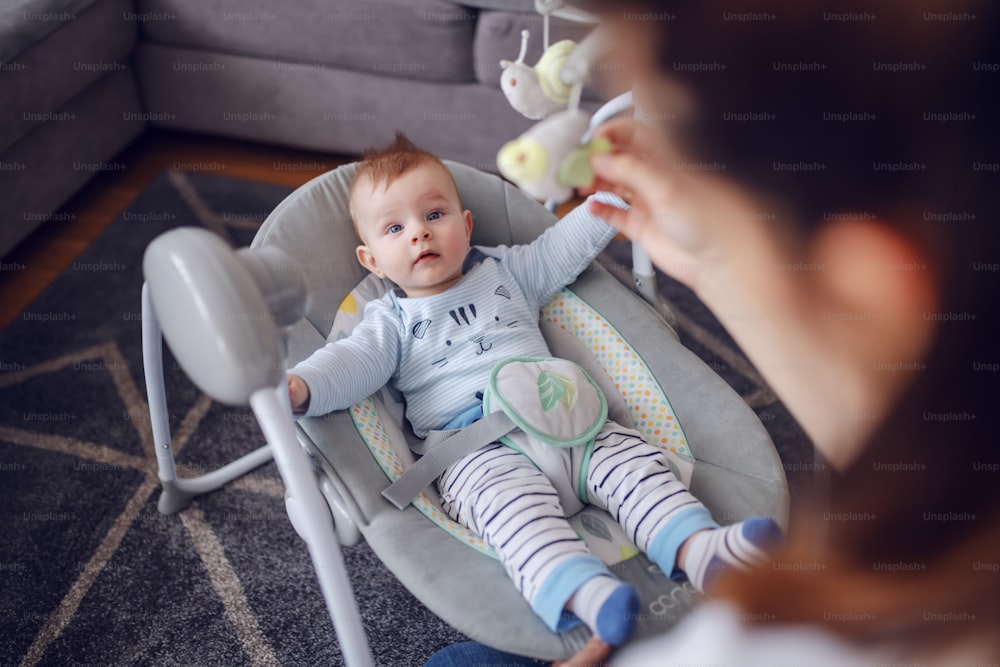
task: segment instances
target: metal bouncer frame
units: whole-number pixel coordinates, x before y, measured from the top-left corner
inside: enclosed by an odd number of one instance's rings
[[[163,353],[164,332],[153,304],[149,283],[144,283],[142,290],[142,343],[144,370],[153,439],[162,491],[158,501],[159,512],[169,515],[182,511],[199,495],[217,490],[274,459],[285,487],[285,505],[292,525],[306,543],[347,665],[351,667],[365,667],[374,663],[338,545],[352,546],[360,542],[361,534],[336,490],[316,472],[309,454],[299,442],[283,382],[272,388],[259,389],[250,396],[249,402],[268,444],[207,473],[191,478],[178,477],[172,445],[164,380]],[[643,248],[632,243],[632,279],[637,293],[661,314],[669,325],[675,324],[673,314],[657,293],[653,265]],[[628,91],[605,104],[593,115],[591,129],[633,106],[632,93]],[[545,206],[554,212],[556,204],[550,201]]]
[[[173,514],[186,508],[195,496],[219,489],[274,458],[285,487],[285,505],[291,524],[306,543],[346,664],[350,667],[367,667],[374,664],[339,546],[337,533],[331,520],[331,508],[320,489],[309,455],[297,440],[284,382],[273,388],[261,388],[252,393],[249,402],[268,444],[204,475],[185,479],[177,476],[169,424],[163,370],[163,331],[154,308],[148,283],[142,288],[142,339],[144,370],[156,457],[163,489],[157,505],[160,513]]]
[[[178,478],[171,438],[164,380],[163,354],[164,332],[153,303],[149,282],[142,287],[142,349],[151,425],[162,492],[158,501],[159,512],[170,515],[184,510],[195,497],[221,488],[273,459],[276,463],[285,488],[285,506],[292,525],[307,545],[345,662],[350,667],[367,667],[374,664],[339,546],[360,543],[361,534],[336,490],[315,470],[309,454],[298,440],[283,375],[277,386],[258,389],[249,396],[249,404],[264,434],[267,444],[210,472],[191,478]],[[637,293],[659,313],[670,326],[674,326],[674,315],[657,294],[654,268],[649,257],[641,247],[632,243],[632,279]],[[626,92],[603,105],[593,115],[585,141],[596,126],[634,106],[632,92]],[[539,12],[546,5],[546,13],[578,21],[588,21],[588,17],[569,8],[553,9],[563,4],[557,0],[538,0]],[[545,207],[554,212],[557,204],[549,200]]]

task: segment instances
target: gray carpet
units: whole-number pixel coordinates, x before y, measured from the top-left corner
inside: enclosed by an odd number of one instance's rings
[[[223,490],[203,497],[180,515],[164,517],[155,510],[158,490],[142,373],[139,308],[142,251],[154,236],[179,225],[203,225],[223,234],[237,245],[246,245],[269,211],[289,192],[284,188],[208,175],[165,172],[0,337],[0,665],[340,665],[342,660],[308,555],[284,514],[281,483],[272,463]],[[432,615],[390,575],[365,544],[343,550],[367,634],[378,665],[421,665],[436,649],[464,638]],[[793,493],[813,480],[814,458],[806,438],[697,299],[674,282],[662,277],[660,288],[677,309],[682,340],[722,375],[753,405],[772,435],[788,471]],[[229,409],[205,398],[186,379],[168,354],[166,380],[172,431],[183,477],[200,473],[264,444],[250,411]],[[628,246],[615,242],[605,258],[608,265],[619,264]]]

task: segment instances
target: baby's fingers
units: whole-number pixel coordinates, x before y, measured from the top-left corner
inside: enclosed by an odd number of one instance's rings
[[[587,204],[589,212],[602,219],[610,225],[620,230],[627,224],[627,211],[612,205],[604,203],[595,199],[591,199]]]
[[[293,410],[298,410],[308,398],[308,389],[303,381],[296,376],[289,374],[287,378],[287,384],[291,406]]]

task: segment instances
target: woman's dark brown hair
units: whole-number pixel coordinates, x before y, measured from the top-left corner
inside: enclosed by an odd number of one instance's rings
[[[843,416],[880,421],[860,459],[830,480],[829,491],[794,509],[788,547],[777,562],[761,572],[725,579],[718,593],[740,604],[749,619],[783,623],[816,623],[859,642],[897,640],[920,654],[955,640],[992,638],[1000,624],[1000,365],[998,314],[1000,167],[997,124],[1000,84],[1000,3],[985,1],[868,0],[847,4],[775,0],[732,2],[631,0],[599,3],[604,21],[623,22],[652,36],[659,72],[693,92],[696,103],[693,123],[677,133],[697,160],[726,165],[724,175],[784,202],[801,236],[806,237],[819,225],[845,216],[872,217],[898,228],[922,248],[930,270],[940,289],[938,310],[923,316],[938,327],[927,358],[906,369],[913,381],[889,414]]]

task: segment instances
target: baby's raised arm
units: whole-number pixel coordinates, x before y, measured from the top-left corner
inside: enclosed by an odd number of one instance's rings
[[[345,409],[375,392],[388,382],[395,373],[398,366],[401,321],[395,315],[387,301],[379,300],[368,304],[364,318],[348,337],[328,343],[291,369],[288,375],[288,387],[293,411],[311,416],[321,415],[337,410]]]
[[[483,248],[484,253],[498,258],[513,275],[527,298],[540,309],[560,290],[576,278],[614,237],[617,231],[591,212],[586,203],[572,210],[530,244],[509,247]],[[601,192],[591,196],[611,206],[626,207],[625,203],[614,194]]]

